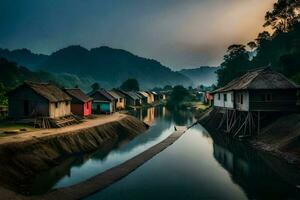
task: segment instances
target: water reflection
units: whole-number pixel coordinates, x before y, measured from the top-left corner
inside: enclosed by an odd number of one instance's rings
[[[293,170],[285,166],[280,162],[274,162],[274,158],[266,157],[238,142],[232,140],[228,138],[220,137],[220,134],[209,134],[202,126],[198,125],[191,129],[176,142],[172,145],[123,179],[104,190],[86,198],[89,200],[100,199],[119,200],[132,199],[196,199],[292,199],[299,199],[300,195],[295,183],[299,182],[299,172],[294,174],[297,178],[288,177],[282,172],[287,172],[291,173]],[[272,162],[272,166],[268,164]]]
[[[300,181],[299,171],[288,166],[276,159],[270,156],[266,157],[244,145],[234,141],[227,141],[222,138],[214,137],[214,142],[213,146],[214,152],[213,154],[215,158],[221,165],[225,169],[230,173],[233,181],[241,186],[245,191],[249,199],[296,199],[300,197],[299,189],[296,187],[297,183],[293,182],[293,178],[290,176],[286,176],[282,173],[278,174],[277,168],[281,168],[282,172],[287,171],[294,174],[294,176],[298,177],[298,184]],[[270,159],[272,160],[272,166],[269,165]],[[280,165],[276,164],[280,163]]]
[[[174,130],[174,125],[188,124],[193,122],[194,119],[191,113],[188,115],[183,112],[179,113],[174,113],[170,112],[164,107],[153,107],[146,109],[137,109],[129,113],[146,122],[144,123],[152,124],[149,130],[142,134],[132,140],[129,140],[125,138],[121,141],[117,141],[107,145],[100,150],[92,154],[86,155],[78,155],[68,159],[61,164],[44,173],[38,175],[30,186],[31,193],[36,194],[44,193],[50,189],[63,187],[75,184],[87,179],[123,162],[131,158],[147,149],[161,141],[170,135]]]

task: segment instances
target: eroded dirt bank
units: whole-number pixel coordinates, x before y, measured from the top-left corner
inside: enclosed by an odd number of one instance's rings
[[[281,117],[277,120],[273,122],[265,128],[263,129],[261,134],[257,136],[252,140],[250,140],[250,144],[254,147],[258,149],[263,150],[272,154],[285,160],[289,163],[299,165],[300,163],[300,114],[292,114],[286,115]]]
[[[26,193],[26,185],[22,185],[31,177],[58,164],[69,156],[76,154],[91,152],[109,146],[115,142],[122,138],[132,138],[146,130],[148,126],[141,121],[131,116],[121,114],[117,114],[107,118],[93,120],[82,124],[57,130],[44,130],[31,133],[27,135],[17,137],[5,138],[1,139],[0,144],[0,182],[3,187],[6,187],[2,191],[7,191],[6,189],[17,189],[18,192]],[[1,187],[0,189],[0,195],[1,195]]]
[[[269,153],[279,158],[283,159],[290,164],[294,164],[299,165],[300,163],[300,114],[287,114],[280,116],[277,120],[268,122],[266,126],[261,129],[260,135],[252,137],[251,139],[247,140],[247,143],[256,149]],[[199,123],[203,125],[204,127],[225,137],[227,137],[228,134],[217,128],[220,123],[222,116],[219,114],[213,113],[212,109],[205,112],[201,118],[200,117]]]

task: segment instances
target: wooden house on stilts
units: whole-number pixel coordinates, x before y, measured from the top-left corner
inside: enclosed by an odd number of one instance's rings
[[[222,113],[222,118],[218,126],[218,128],[224,127],[226,131],[234,136],[248,136],[259,133],[260,131],[262,117],[279,113],[294,112],[298,109],[297,102],[297,93],[299,86],[289,80],[283,75],[268,68],[261,68],[249,72],[242,76],[237,78],[229,83],[227,85],[212,92],[214,111],[218,113]]]

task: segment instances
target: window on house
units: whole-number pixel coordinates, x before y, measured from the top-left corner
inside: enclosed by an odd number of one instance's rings
[[[270,94],[265,94],[265,102],[271,102],[272,100],[272,95]]]
[[[123,99],[121,98],[119,100],[121,104],[123,101]]]
[[[69,101],[67,101],[64,103],[68,106],[69,105]]]
[[[227,94],[223,94],[224,100],[226,103],[227,99]]]
[[[56,102],[55,105],[56,108],[58,108],[58,102]]]
[[[240,97],[240,104],[243,104],[243,94],[241,94]]]
[[[221,96],[219,92],[218,94],[218,100],[222,99],[221,98]]]

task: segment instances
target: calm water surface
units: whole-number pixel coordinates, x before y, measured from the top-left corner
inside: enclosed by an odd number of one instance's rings
[[[86,198],[87,200],[101,199],[186,199],[300,199],[299,189],[300,181],[298,171],[271,157],[257,153],[239,142],[235,142],[231,140],[226,140],[218,134],[210,134],[199,124],[190,129],[175,143],[124,178],[104,190]],[[39,176],[33,189],[34,193],[41,193],[50,189],[76,184],[127,160],[161,141],[174,131],[174,125],[185,125],[190,124],[195,120],[190,112],[169,112],[164,108],[160,107],[146,110],[139,110],[133,113],[137,117],[153,125],[147,132],[130,141],[122,141],[106,151],[100,151],[93,154],[71,158],[61,165]]]

